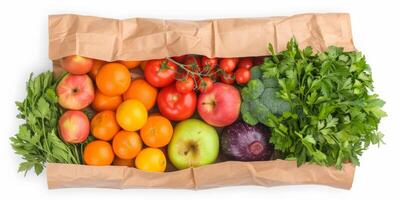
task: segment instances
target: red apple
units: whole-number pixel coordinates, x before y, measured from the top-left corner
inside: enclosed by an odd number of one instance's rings
[[[241,100],[239,91],[233,86],[228,84],[220,83],[214,83],[212,88],[206,93],[201,93],[198,100],[198,112],[201,118],[209,124],[216,127],[223,127],[231,124],[236,121],[239,116]]]
[[[60,105],[64,108],[72,110],[79,110],[84,108],[91,104],[94,98],[94,87],[92,81],[88,75],[74,75],[68,74],[61,80],[56,89],[57,95],[59,98],[58,100]]]
[[[79,75],[88,73],[91,69],[94,63],[92,59],[76,55],[71,55],[73,56],[68,56],[63,58],[61,64],[64,69],[68,72],[72,74],[76,74]]]
[[[68,143],[73,144],[84,142],[87,138],[89,134],[90,126],[88,117],[81,111],[67,111],[60,117],[59,122],[59,132],[60,136],[64,142]]]

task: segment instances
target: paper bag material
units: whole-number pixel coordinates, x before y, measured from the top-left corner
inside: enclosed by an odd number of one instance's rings
[[[236,161],[228,161],[199,167],[176,171],[160,173],[142,171],[132,167],[116,166],[106,166],[102,167],[94,166],[49,163],[47,166],[47,174],[48,186],[50,189],[74,187],[95,187],[120,189],[129,188],[163,188],[186,189],[205,189],[225,186],[244,185],[274,186],[300,184],[317,184],[330,186],[345,189],[350,189],[352,185],[355,169],[352,164],[344,164],[341,170],[331,167],[325,167],[312,164],[307,164],[297,167],[296,161],[273,160],[273,161],[242,162]]]
[[[136,18],[123,20],[101,18],[97,17],[73,15],[55,15],[49,17],[49,57],[53,62],[55,75],[63,71],[58,60],[69,55],[79,55],[107,61],[124,60],[144,60],[162,58],[187,54],[198,54],[210,57],[240,57],[269,55],[267,48],[268,43],[272,43],[277,51],[284,50],[289,39],[294,36],[301,47],[311,46],[315,50],[322,51],[331,45],[342,46],[346,52],[355,50],[353,42],[349,15],[342,13],[329,13],[325,14],[304,14],[287,17],[280,17],[241,19],[223,19],[196,21],[168,20]],[[270,186],[300,184],[318,184],[347,189],[351,188],[355,170],[354,165],[344,163],[342,171],[335,168],[308,164],[298,167],[294,161],[274,160],[251,162],[225,161],[201,167],[163,173],[151,173],[132,168],[116,166],[97,167],[93,166],[49,163],[47,167],[48,186],[50,189],[72,187],[135,188],[165,188],[188,189],[202,189],[235,185],[251,185]]]
[[[89,16],[69,15],[53,15],[49,17],[49,56],[51,60],[56,60],[69,55],[79,55],[107,61],[124,60],[144,60],[162,58],[187,54],[198,54],[210,57],[240,57],[269,55],[267,48],[268,43],[272,43],[278,52],[285,49],[287,42],[294,36],[297,40],[300,47],[312,46],[315,50],[321,51],[332,45],[341,46],[347,51],[355,50],[353,42],[349,15],[342,13],[328,13],[326,14],[303,14],[286,17],[227,19],[220,19],[197,21],[171,20],[136,18],[122,20],[102,18]]]

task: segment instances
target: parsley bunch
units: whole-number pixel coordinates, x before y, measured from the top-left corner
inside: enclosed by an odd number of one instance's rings
[[[271,88],[271,80],[278,84],[273,87],[275,98],[268,105],[281,105],[278,113],[269,108],[264,112],[251,113],[248,109],[242,109],[242,116],[245,121],[252,124],[259,122],[271,127],[272,133],[270,140],[278,151],[288,160],[297,160],[298,165],[308,162],[329,166],[334,165],[338,168],[342,168],[342,163],[349,162],[359,166],[359,156],[372,144],[378,144],[382,142],[383,134],[378,131],[379,120],[387,114],[382,109],[384,103],[376,94],[372,94],[373,88],[370,68],[361,52],[344,52],[342,47],[329,47],[326,52],[314,53],[310,46],[301,50],[294,38],[287,43],[287,50],[276,55],[271,44],[269,48],[272,56],[266,58],[263,64],[257,69],[259,76],[249,82],[247,86],[243,88],[241,93],[244,100],[244,105],[250,105],[264,95],[254,98],[255,91],[261,94],[265,90]],[[287,106],[281,102],[287,102]]]
[[[71,163],[78,164],[82,163],[82,152],[83,144],[72,145],[64,143],[58,136],[58,130],[57,126],[59,118],[63,110],[59,107],[55,89],[59,79],[55,79],[50,70],[35,77],[31,75],[27,83],[27,97],[21,102],[15,102],[19,111],[18,118],[25,120],[25,122],[19,126],[19,130],[17,134],[10,138],[12,146],[16,154],[21,155],[24,160],[20,165],[18,171],[26,172],[33,168],[37,174],[41,174],[46,162],[57,163]]]

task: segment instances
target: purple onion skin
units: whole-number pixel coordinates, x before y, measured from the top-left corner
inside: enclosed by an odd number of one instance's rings
[[[249,125],[244,122],[240,121],[224,128],[221,135],[221,146],[222,152],[230,158],[235,160],[244,161],[251,161],[270,160],[273,153],[274,149],[273,145],[268,142],[270,137],[270,132],[267,127],[261,124],[257,124],[256,126]]]

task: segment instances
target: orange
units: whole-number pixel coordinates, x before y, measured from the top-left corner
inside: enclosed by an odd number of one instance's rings
[[[101,92],[108,96],[115,96],[123,94],[129,87],[131,80],[131,76],[129,70],[123,65],[119,63],[108,63],[101,67],[96,77],[96,82],[97,86]]]
[[[124,130],[131,131],[136,131],[142,128],[145,124],[147,120],[148,114],[144,104],[137,100],[127,100],[122,103],[121,103],[117,109],[116,114],[116,118],[118,123]]]
[[[137,79],[133,81],[132,81],[129,88],[128,89],[123,95],[124,100],[133,99],[139,100],[139,101],[143,103],[147,110],[150,110],[155,105],[157,97],[157,89],[149,84],[149,83],[142,79]]]
[[[118,62],[124,65],[129,69],[135,68],[141,64],[141,61],[132,61],[134,60],[128,61],[121,61],[123,60],[119,61]]]
[[[132,159],[122,159],[116,156],[114,159],[113,163],[112,164],[112,165],[121,166],[134,167],[134,160]]]
[[[115,113],[114,111],[103,111],[96,114],[91,121],[91,132],[94,137],[98,139],[106,141],[110,141],[114,136],[120,129],[120,128],[116,120]]]
[[[140,131],[140,135],[143,141],[147,146],[157,148],[166,146],[170,141],[172,137],[173,132],[173,128],[171,123],[167,118],[160,116],[155,115],[149,117],[145,125]]]
[[[95,78],[98,73],[98,72],[100,69],[106,62],[101,60],[93,59],[93,65],[91,69],[88,73],[89,76],[94,80],[95,80]]]
[[[89,143],[85,146],[84,150],[83,157],[85,164],[89,165],[100,166],[110,165],[113,161],[114,157],[114,154],[111,145],[107,142],[99,140],[97,140]]]
[[[113,96],[108,96],[103,94],[100,90],[96,89],[94,99],[91,105],[93,109],[94,109],[99,112],[99,111],[110,110],[115,110],[122,102],[122,97],[121,95]]]
[[[115,136],[113,140],[112,145],[114,151],[117,156],[122,159],[131,159],[135,158],[142,148],[142,142],[138,133],[134,132],[123,131],[119,131]]]
[[[135,162],[136,168],[140,169],[144,171],[153,172],[164,172],[166,168],[166,162],[167,164],[166,158],[164,154],[160,149],[154,148],[145,148],[138,154],[135,160]]]
[[[147,61],[142,61],[140,65],[140,67],[142,70],[143,72],[145,69],[145,67],[147,63]]]

